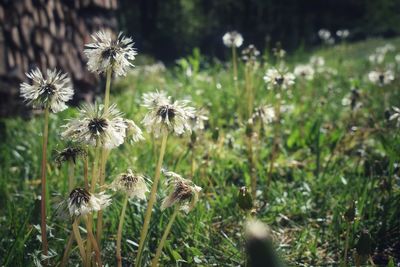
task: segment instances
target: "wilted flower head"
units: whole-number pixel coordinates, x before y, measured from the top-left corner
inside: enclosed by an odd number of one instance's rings
[[[291,73],[284,69],[271,68],[269,69],[268,69],[264,77],[264,81],[268,84],[268,88],[270,89],[276,87],[284,89],[287,89],[293,85],[294,83],[295,76]]]
[[[38,68],[26,74],[28,78],[32,80],[32,84],[22,83],[20,87],[21,95],[30,105],[37,106],[43,108],[49,107],[52,112],[56,113],[65,110],[67,107],[65,103],[70,100],[71,100],[74,93],[70,79],[66,74],[56,70],[47,70],[45,77]]]
[[[274,121],[276,118],[274,107],[270,106],[261,106],[256,108],[252,116],[252,118],[255,122],[256,119],[258,119],[265,124],[268,124]]]
[[[61,134],[63,138],[76,142],[88,144],[93,146],[98,145],[109,149],[117,147],[123,143],[128,129],[128,125],[125,120],[120,116],[122,115],[117,109],[115,104],[110,106],[106,111],[102,105],[93,105],[89,104],[83,106],[80,110],[80,116],[77,118],[70,121],[67,125],[63,126],[66,129]]]
[[[64,149],[60,151],[56,151],[57,153],[55,157],[55,161],[59,167],[64,162],[73,162],[75,165],[77,157],[86,157],[87,155],[86,151],[82,148],[78,146],[69,146]]]
[[[94,211],[98,211],[110,205],[111,201],[110,196],[105,194],[102,192],[98,194],[93,194],[89,192],[83,188],[76,188],[71,191],[68,200],[68,209],[71,217],[76,217],[90,213]]]
[[[135,197],[139,198],[140,199],[144,199],[146,198],[145,193],[148,192],[148,189],[143,175],[137,173],[132,171],[131,169],[128,169],[126,173],[121,174],[115,179],[111,185],[111,188],[115,191],[121,191],[127,194],[130,198]]]
[[[381,86],[389,84],[394,80],[394,74],[392,70],[386,70],[384,71],[377,70],[369,72],[368,77],[371,82],[377,85]]]
[[[336,35],[341,39],[343,40],[348,38],[350,34],[349,30],[345,29],[341,29],[343,30],[338,30],[336,31]]]
[[[243,38],[241,34],[236,31],[232,31],[224,34],[222,39],[225,46],[230,47],[240,47],[243,43]]]
[[[315,71],[314,72],[314,68],[309,64],[299,64],[301,65],[297,65],[294,70],[294,75],[297,77],[304,78],[302,79],[309,80],[313,80]]]
[[[249,46],[245,48],[242,52],[242,59],[247,62],[255,62],[260,54],[259,50],[252,44],[249,45]]]
[[[170,193],[163,201],[161,206],[161,210],[163,210],[174,205],[174,204],[178,204],[181,210],[187,213],[191,211],[197,202],[198,201],[199,193],[202,189],[202,188],[194,184],[192,181],[185,179],[176,173],[167,171],[162,171],[167,178],[167,185]]]
[[[208,111],[202,108],[203,109],[196,110],[193,115],[190,119],[191,127],[192,131],[199,131],[204,130],[205,126],[205,121],[208,121]]]
[[[84,52],[88,59],[88,69],[93,72],[99,73],[103,73],[110,69],[118,76],[124,76],[129,68],[135,66],[130,62],[134,60],[137,53],[133,46],[133,40],[128,37],[124,37],[120,32],[116,38],[113,38],[111,33],[106,31],[100,31],[91,36],[94,42],[86,45]]]
[[[188,101],[176,101],[172,103],[170,102],[169,98],[165,98],[159,93],[155,93],[152,95],[148,94],[144,97],[146,97],[144,106],[146,106],[149,110],[142,121],[148,132],[152,132],[156,138],[162,135],[167,132],[175,133],[176,135],[180,135],[186,132],[191,132],[191,128],[189,123],[191,118],[194,116],[195,109],[187,106]]]

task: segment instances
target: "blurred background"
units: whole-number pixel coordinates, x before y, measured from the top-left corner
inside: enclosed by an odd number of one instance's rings
[[[253,43],[261,50],[270,49],[279,41],[288,52],[301,49],[307,50],[322,44],[318,34],[319,29],[326,29],[334,33],[338,30],[347,29],[351,32],[348,41],[357,41],[372,37],[393,37],[400,33],[400,0],[309,0],[305,1],[291,0],[62,0],[1,0],[0,5],[0,116],[7,116],[22,112],[23,106],[19,97],[19,85],[25,78],[24,73],[35,67],[44,68],[58,68],[70,73],[78,90],[75,101],[91,98],[99,83],[98,78],[86,70],[83,52],[84,44],[90,40],[90,34],[100,29],[109,29],[115,31],[122,31],[133,38],[140,54],[162,61],[167,65],[174,64],[176,59],[192,53],[194,48],[200,48],[201,53],[211,58],[215,57],[223,60],[228,53],[222,44],[221,37],[226,31],[237,30],[244,36],[245,44]]]

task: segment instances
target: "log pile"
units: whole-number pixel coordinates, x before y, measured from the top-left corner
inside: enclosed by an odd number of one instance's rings
[[[97,81],[96,76],[86,70],[86,59],[83,53],[84,44],[89,42],[91,34],[100,29],[106,29],[115,30],[117,22],[114,14],[117,7],[117,0],[2,0],[0,4],[0,116],[10,115],[21,110],[19,94],[19,84],[26,79],[25,75],[30,69],[38,67],[42,70],[57,68],[69,73],[74,82],[74,86],[78,91],[77,98],[90,97],[90,93],[96,88]]]

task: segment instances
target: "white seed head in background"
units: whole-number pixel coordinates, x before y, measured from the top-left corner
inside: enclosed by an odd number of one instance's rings
[[[243,38],[241,34],[236,31],[230,31],[232,32],[228,32],[223,35],[223,42],[226,47],[236,47],[236,48],[240,47],[243,43]]]
[[[294,70],[294,74],[295,76],[309,81],[313,80],[315,71],[314,72],[314,68],[309,64],[300,64],[296,66]]]
[[[97,73],[104,73],[111,68],[112,71],[118,76],[125,76],[129,68],[134,66],[132,63],[137,53],[133,46],[134,44],[133,39],[126,37],[121,33],[118,34],[117,38],[114,38],[110,32],[104,31],[99,31],[92,35],[93,43],[85,45],[84,53],[88,59],[88,63],[87,63],[89,71]]]
[[[170,193],[163,201],[161,206],[161,210],[168,208],[176,204],[179,205],[180,210],[184,211],[186,213],[190,212],[193,209],[197,202],[199,197],[199,192],[203,189],[196,185],[191,181],[182,177],[178,174],[173,172],[167,171],[163,171],[164,176],[168,178],[166,179],[168,189]]]
[[[74,93],[71,81],[67,74],[61,72],[56,70],[47,70],[45,76],[38,68],[25,75],[32,81],[32,84],[24,83],[21,84],[20,89],[21,95],[29,105],[36,107],[44,108],[49,107],[52,112],[56,113],[64,110],[68,107],[65,103],[72,99]]]
[[[267,84],[269,89],[275,88],[278,87],[283,89],[287,89],[294,85],[295,81],[295,77],[293,73],[289,72],[285,69],[278,69],[273,67],[273,68],[268,69],[264,77],[264,80]]]
[[[146,198],[145,193],[149,191],[148,190],[145,180],[144,176],[135,172],[134,172],[130,169],[128,169],[126,173],[123,173],[117,176],[115,180],[112,182],[111,187],[114,191],[121,191],[125,193],[131,198],[136,197],[140,199],[144,199]]]
[[[375,70],[368,73],[368,78],[370,81],[371,82],[377,85],[381,86],[389,84],[394,80],[394,73],[393,71],[389,69],[390,70],[382,70],[384,71],[379,70]]]

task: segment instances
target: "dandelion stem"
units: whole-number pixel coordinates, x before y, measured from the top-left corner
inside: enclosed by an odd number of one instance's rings
[[[98,169],[99,160],[100,154],[100,147],[97,140],[95,148],[95,154],[92,169],[92,178],[90,190],[91,193],[94,193],[97,181],[98,175],[97,171]],[[91,260],[92,247],[91,246],[92,242],[88,242],[86,248],[86,255],[88,264],[90,264]],[[94,231],[92,230],[93,226],[93,217],[91,213],[89,216],[88,214],[88,223],[86,224],[87,230],[88,233]]]
[[[344,257],[343,261],[344,259],[344,266],[347,266],[348,249],[349,245],[349,241],[350,227],[350,222],[347,223],[347,224],[345,246]]]
[[[88,190],[89,190],[88,174],[89,170],[87,169],[89,169],[88,165],[89,167],[88,154],[88,150],[86,147],[86,156],[84,158],[84,179],[85,189]]]
[[[106,163],[108,156],[109,152],[110,151],[104,148],[103,148],[101,152],[101,158],[99,174],[100,179],[99,180],[99,185],[100,187],[103,186],[105,179],[105,175]],[[98,210],[97,226],[96,239],[99,246],[101,247],[101,242],[103,223],[103,213],[101,209],[99,212]]]
[[[274,139],[273,140],[273,145],[271,154],[270,163],[269,169],[267,177],[266,190],[270,190],[269,189],[272,179],[272,175],[274,167],[274,163],[277,156],[279,145],[280,125],[280,99],[277,99],[277,101],[275,107],[276,122]]]
[[[107,111],[109,106],[110,93],[111,83],[112,68],[109,68],[106,73],[106,84],[105,93],[104,106],[104,110]]]
[[[152,261],[151,267],[155,267],[158,266],[159,259],[166,240],[171,229],[173,222],[174,222],[179,210],[180,209],[176,208],[175,209],[172,215],[164,232],[160,242],[157,248],[156,253]]]
[[[99,267],[103,266],[102,265],[100,250],[97,243],[95,238],[94,236],[91,228],[87,227],[88,231],[87,233],[95,252],[96,260],[97,262]],[[84,219],[87,226],[89,222],[90,222],[86,216],[85,215]]]
[[[41,231],[42,245],[43,255],[48,256],[47,228],[46,230],[46,176],[47,154],[48,133],[49,115],[49,107],[47,106],[45,110],[44,119],[43,139],[42,150],[41,174]]]
[[[236,47],[234,46],[232,46],[232,53],[233,69],[233,78],[235,82],[236,82],[238,78],[237,75],[238,77],[237,62]]]
[[[69,182],[68,188],[68,192],[70,192],[74,189],[75,183],[74,177],[75,163],[73,161],[69,160],[68,163],[68,184]]]
[[[124,200],[120,217],[119,222],[117,236],[116,251],[116,255],[118,267],[122,267],[121,247],[122,232],[124,221],[126,210],[127,205],[128,201],[128,195],[126,195]]]
[[[72,244],[74,240],[74,233],[72,232],[69,237],[65,249],[62,260],[60,264],[60,267],[62,267],[66,266],[69,256],[70,251],[72,246]]]
[[[87,263],[86,259],[86,255],[83,243],[79,230],[78,223],[78,219],[76,219],[72,225],[74,236],[74,237],[77,242],[77,246],[78,244],[79,251],[81,255],[83,263],[84,266],[88,266]]]
[[[137,257],[135,264],[135,267],[136,267],[140,266],[144,243],[147,235],[150,221],[152,213],[152,209],[154,204],[156,200],[156,194],[160,177],[160,174],[167,143],[168,133],[164,133],[162,137],[162,141],[161,146],[160,153],[157,165],[154,179],[147,208],[146,211],[144,222],[141,232],[140,240],[139,245]]]

